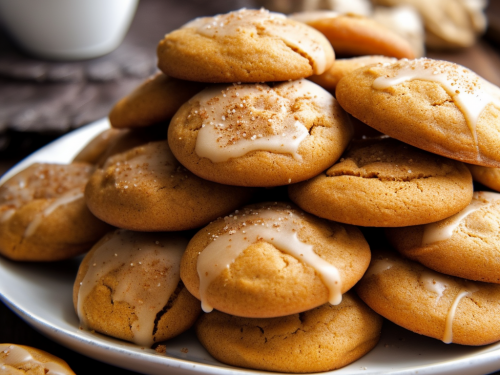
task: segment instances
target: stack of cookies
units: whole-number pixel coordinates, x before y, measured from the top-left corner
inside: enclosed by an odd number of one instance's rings
[[[493,317],[500,313],[500,261],[497,255],[500,223],[500,194],[474,191],[472,177],[466,162],[493,172],[500,164],[500,89],[457,64],[427,59],[407,60],[414,57],[409,44],[377,26],[372,33],[359,30],[372,24],[353,18],[356,26],[330,13],[298,15],[291,18],[264,10],[242,10],[218,16],[197,19],[165,36],[158,46],[160,72],[119,102],[110,113],[111,128],[89,143],[71,165],[87,165],[84,210],[106,231],[117,226],[96,243],[82,262],[74,287],[74,304],[83,327],[146,346],[162,342],[195,324],[198,339],[215,358],[227,364],[270,371],[299,372],[327,371],[350,364],[373,348],[381,335],[382,316],[411,330],[443,341],[471,345],[482,345],[500,340],[500,326]],[[40,171],[33,177],[18,176],[2,187],[0,228],[15,228],[21,239],[34,235],[57,214],[60,222],[67,220],[61,210],[83,197],[82,187],[65,183],[48,190],[47,202],[21,216],[27,197],[15,191],[15,187],[34,183],[33,197],[42,196]],[[397,255],[384,240],[369,244],[363,233],[366,227],[384,228],[391,245],[403,255]],[[339,50],[351,55],[380,54],[336,60],[332,46],[342,37]],[[1,253],[15,259],[18,248],[0,243]],[[44,243],[45,260],[51,260],[50,246]]]

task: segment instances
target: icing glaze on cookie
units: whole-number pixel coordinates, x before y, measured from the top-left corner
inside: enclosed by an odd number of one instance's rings
[[[74,373],[57,363],[52,361],[44,362],[37,361],[26,349],[17,345],[0,344],[0,363],[3,365],[17,366],[30,364],[33,366],[40,366],[44,368],[46,375],[74,375]],[[3,366],[0,366],[0,370],[6,370]]]
[[[446,219],[433,223],[425,225],[422,240],[422,246],[424,246],[451,238],[454,231],[462,222],[467,216],[476,211],[490,205],[495,201],[500,199],[500,194],[489,192],[474,192],[471,203],[460,212]]]
[[[89,268],[80,285],[77,309],[80,322],[84,328],[90,328],[84,310],[85,299],[107,274],[114,272],[117,280],[117,286],[112,295],[113,302],[123,301],[134,307],[134,313],[137,318],[131,325],[134,343],[148,347],[154,343],[153,331],[156,316],[166,305],[171,295],[175,290],[180,280],[179,271],[180,260],[187,245],[187,240],[164,234],[150,234],[118,230],[99,242],[98,247],[89,262]]]
[[[311,267],[318,273],[330,292],[329,300],[330,304],[339,304],[342,298],[341,291],[341,280],[337,268],[323,259],[314,252],[313,246],[303,242],[297,237],[300,229],[300,216],[291,209],[262,208],[257,210],[247,209],[240,214],[239,212],[225,218],[226,225],[224,228],[225,232],[217,236],[213,235],[213,240],[200,254],[197,261],[197,270],[200,280],[200,296],[202,303],[202,309],[206,312],[210,312],[213,308],[207,300],[206,295],[209,284],[225,269],[229,267],[244,250],[256,242],[263,241],[270,243],[283,252],[292,256]]]
[[[272,88],[264,84],[248,85],[216,86],[205,90],[194,97],[191,101],[199,101],[199,109],[191,113],[202,117],[203,123],[197,137],[195,151],[199,157],[206,157],[215,163],[224,161],[241,156],[253,151],[267,151],[275,153],[291,154],[295,160],[303,160],[298,151],[300,144],[308,135],[308,129],[300,122],[292,111],[292,107],[303,99],[311,101],[317,107],[328,113],[332,112],[334,98],[329,93],[318,86],[306,80],[299,80],[278,85]]]
[[[393,267],[394,263],[392,262],[388,259],[377,259],[379,260],[373,262],[370,266],[366,272],[366,277],[380,274],[380,273]]]

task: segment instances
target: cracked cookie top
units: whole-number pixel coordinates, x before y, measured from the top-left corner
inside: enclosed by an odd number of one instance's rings
[[[212,17],[198,18],[188,23],[181,28],[170,33],[158,44],[159,69],[171,77],[193,81],[218,83],[239,82],[258,82],[281,81],[304,78],[314,74],[321,74],[333,64],[334,52],[329,42],[321,33],[302,23],[291,20],[282,14],[270,12],[266,10],[242,10]]]
[[[276,186],[304,180],[320,173],[340,156],[352,136],[352,128],[347,117],[331,94],[306,79],[273,85],[261,84],[236,84],[229,86],[218,85],[206,89],[195,96],[178,111],[170,123],[168,139],[173,153],[184,166],[199,176],[209,180],[230,185],[253,186]]]
[[[314,214],[328,219],[355,225],[379,227],[396,227],[431,223],[453,215],[468,205],[472,197],[473,188],[471,175],[466,166],[462,163],[423,151],[388,137],[381,137],[370,139],[353,141],[349,149],[337,163],[320,175],[310,180],[289,187],[290,198],[305,210]]]

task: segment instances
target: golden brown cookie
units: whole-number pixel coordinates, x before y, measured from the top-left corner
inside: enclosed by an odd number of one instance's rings
[[[169,121],[182,104],[204,88],[206,85],[198,83],[180,80],[169,77],[159,72],[148,79],[128,95],[120,100],[112,109],[109,115],[109,120],[113,128],[129,128],[146,127],[159,123]]]
[[[477,165],[467,164],[473,178],[473,180],[478,182],[496,191],[500,191],[500,168],[495,168],[479,166]]]
[[[373,20],[369,18],[353,14],[340,14],[330,11],[312,11],[308,12],[296,13],[290,16],[292,19],[303,22],[321,32],[328,40],[332,45],[334,50],[337,55],[351,56],[372,55],[381,55],[399,58],[414,58],[415,56],[412,47],[409,42],[394,32]]]
[[[83,191],[94,168],[89,164],[83,163],[74,163],[67,165],[35,163],[3,183],[0,187],[0,254],[14,260],[25,261],[53,261],[71,258],[86,251],[111,228],[92,214],[88,209],[85,203]]]
[[[84,258],[81,264],[75,281],[73,293],[73,303],[83,328],[132,342],[150,348],[154,343],[166,340],[183,332],[193,325],[201,310],[198,301],[187,291],[179,277],[179,268],[180,260],[187,244],[187,239],[172,234],[160,233],[144,233],[116,230],[103,237]]]
[[[4,343],[6,344],[0,344],[0,373],[7,375],[42,375],[47,374],[70,375],[75,375],[67,363],[63,360],[51,354],[39,349],[22,345]]]
[[[330,44],[322,34],[306,25],[289,19],[278,13],[271,13],[266,10],[242,10],[212,17],[198,18],[188,23],[181,28],[166,35],[158,46],[158,67],[169,76],[192,81],[220,83],[239,82],[261,82],[295,80],[315,74],[320,74],[330,67],[334,60],[334,54]]]
[[[204,179],[231,185],[268,187],[282,185],[304,180],[315,176],[339,158],[352,136],[352,127],[346,115],[331,94],[312,82],[305,80],[299,80],[269,86],[265,84],[218,85],[205,90],[194,97],[179,110],[170,123],[168,139],[173,153],[184,166]]]
[[[213,308],[229,314],[246,317],[273,317],[287,315],[308,310],[328,302],[339,304],[342,294],[349,290],[359,279],[365,271],[370,259],[369,247],[360,231],[356,228],[319,219],[285,203],[261,203],[245,207],[224,218],[220,218],[199,231],[190,242],[181,263],[181,277],[188,290],[202,302],[202,308],[207,312]]]
[[[460,212],[447,219],[421,226],[388,229],[386,233],[390,242],[402,255],[420,263],[436,271],[446,274],[473,280],[500,284],[500,260],[498,254],[500,243],[500,194],[488,192],[475,192],[471,203]]]
[[[328,371],[345,366],[363,356],[378,343],[382,326],[382,318],[371,310],[353,293],[345,293],[341,304],[335,306],[326,304],[302,313],[282,317],[257,319],[236,317],[216,311],[201,316],[196,325],[196,332],[199,340],[212,356],[224,363],[253,369],[282,372],[303,373]]]
[[[362,68],[343,77],[337,85],[336,94],[337,99],[344,109],[355,117],[385,134],[422,149],[454,159],[473,164],[495,167],[500,167],[500,136],[498,131],[500,115],[500,89],[465,68],[454,63],[423,58],[415,60],[402,60],[387,66],[381,65]]]
[[[375,252],[370,267],[363,278],[356,286],[356,291],[360,297],[368,306],[387,319],[411,331],[440,340],[446,343],[455,343],[465,345],[484,345],[500,340],[500,323],[498,319],[500,312],[500,285],[469,281],[435,272],[417,263],[402,258],[395,252],[383,251]]]
[[[247,201],[252,195],[253,189],[222,185],[201,179],[185,169],[173,156],[166,141],[158,141],[139,146],[123,153],[117,154],[108,159],[105,164],[92,175],[86,187],[85,196],[88,207],[96,216],[116,227],[140,231],[170,231],[191,229],[204,225],[218,217],[228,213]]]
[[[313,179],[289,186],[289,197],[303,209],[320,217],[349,224],[374,227],[397,227],[435,222],[455,214],[470,203],[473,192],[472,179],[468,170],[462,163],[420,150],[388,137],[352,141],[349,149],[337,163],[323,173]]]
[[[328,91],[335,92],[336,86],[339,80],[345,75],[359,68],[374,64],[383,63],[392,63],[398,60],[397,59],[379,55],[364,56],[340,59],[335,60],[335,61],[331,68],[321,75],[314,75],[308,78]]]

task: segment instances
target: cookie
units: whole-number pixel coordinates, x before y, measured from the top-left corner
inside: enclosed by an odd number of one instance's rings
[[[470,203],[473,192],[472,178],[466,166],[462,163],[420,150],[388,137],[381,137],[353,141],[349,149],[337,163],[313,179],[289,186],[289,197],[305,211],[327,219],[355,225],[375,227],[397,227],[434,222],[448,217],[460,211]]]
[[[285,203],[260,203],[245,207],[224,218],[216,220],[198,232],[189,243],[181,263],[181,278],[190,292],[201,301],[203,310],[207,312],[215,309],[233,315],[245,317],[276,317],[306,311],[330,301],[333,305],[340,303],[342,294],[349,290],[362,276],[370,260],[370,249],[359,229],[319,219]]]
[[[168,138],[170,147],[175,156],[185,167],[204,179],[230,185],[266,187],[284,185],[313,177],[326,168],[339,158],[352,136],[352,127],[346,115],[331,94],[312,82],[305,80],[300,80],[273,85],[261,84],[220,85],[204,90],[181,107],[170,123]]]
[[[500,167],[500,138],[498,130],[500,126],[500,89],[465,68],[454,63],[424,58],[410,61],[402,60],[390,65],[381,65],[362,68],[343,77],[336,87],[336,97],[343,108],[355,117],[385,134],[422,149],[454,159],[473,164],[494,167]]]
[[[371,350],[379,340],[382,324],[382,318],[372,311],[353,293],[346,293],[338,306],[326,304],[300,314],[296,314],[283,317],[254,319],[231,316],[217,311],[202,315],[196,324],[197,337],[210,354],[220,361],[230,365],[261,370],[283,372],[304,373],[328,371],[345,366],[361,357]]]
[[[93,170],[91,165],[83,163],[74,163],[67,165],[36,163],[23,170],[3,183],[0,187],[0,254],[13,260],[24,261],[53,261],[67,259],[86,251],[111,228],[92,214],[86,206],[83,192],[86,184]]]
[[[159,72],[148,79],[128,95],[115,104],[109,114],[109,120],[112,127],[117,128],[132,128],[145,127],[164,122],[169,121],[182,104],[204,88],[204,84],[180,80],[169,77]]]
[[[328,91],[335,92],[336,86],[339,80],[345,75],[355,70],[365,66],[380,63],[392,63],[398,60],[397,59],[379,55],[372,55],[368,56],[365,56],[341,59],[337,59],[329,70],[320,75],[314,75],[308,78]]]
[[[139,231],[171,231],[191,229],[204,225],[218,217],[230,212],[247,201],[253,193],[253,189],[222,185],[201,179],[188,171],[174,158],[166,141],[156,141],[115,155],[108,159],[102,168],[97,169],[91,177],[85,189],[85,195],[87,206],[97,217],[116,227]]]
[[[271,13],[266,10],[241,10],[212,17],[198,18],[188,23],[181,28],[166,35],[157,48],[159,69],[169,76],[190,81],[219,83],[242,82],[261,82],[293,80],[307,77],[313,74],[321,74],[329,68],[335,59],[331,45],[321,33],[299,22],[287,19],[283,14]]]
[[[330,11],[309,11],[311,12],[294,13],[290,18],[304,23],[321,32],[328,40],[332,45],[334,50],[337,55],[347,56],[380,55],[399,58],[414,58],[415,54],[409,42],[394,32],[373,20],[363,16],[352,14],[340,14]]]
[[[46,374],[75,375],[67,363],[63,360],[51,354],[39,349],[22,345],[3,343],[5,344],[0,344],[0,370],[2,374],[11,375],[29,375]]]
[[[467,166],[469,169],[473,178],[473,180],[478,182],[493,190],[500,191],[500,168],[496,168],[484,167],[476,165],[468,164]]]
[[[120,230],[116,230],[103,237],[91,250],[82,261],[75,282],[73,292],[73,303],[83,329],[92,330],[146,347],[151,347],[154,343],[166,340],[183,332],[193,325],[201,310],[198,302],[185,288],[180,280],[179,273],[180,260],[187,244],[187,239],[172,234],[160,233],[143,233]]]
[[[402,255],[420,263],[436,271],[446,274],[473,280],[500,284],[500,260],[497,255],[500,242],[500,194],[488,192],[475,192],[471,203],[464,209],[451,217],[438,222],[421,226],[389,229],[385,232],[390,242]]]
[[[370,267],[363,278],[356,286],[356,291],[362,300],[375,311],[392,322],[416,333],[435,338],[444,342],[466,345],[484,345],[500,340],[500,323],[498,319],[500,311],[500,285],[469,281],[435,272],[415,262],[403,259],[396,252],[382,251],[375,252]]]

